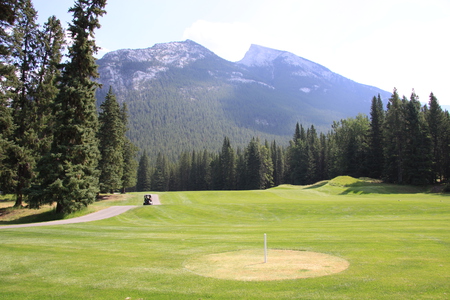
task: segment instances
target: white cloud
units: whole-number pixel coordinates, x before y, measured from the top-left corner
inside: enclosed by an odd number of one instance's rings
[[[203,20],[198,20],[183,32],[183,39],[191,39],[204,46],[222,58],[232,61],[237,61],[243,58],[243,56],[250,46],[252,37],[256,32],[246,23],[235,22],[231,23],[211,22]]]

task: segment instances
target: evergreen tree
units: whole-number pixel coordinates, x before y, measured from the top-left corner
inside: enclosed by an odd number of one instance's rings
[[[409,102],[406,103],[405,108],[405,148],[403,160],[404,166],[404,183],[408,184],[419,185],[428,184],[432,182],[431,144],[427,125],[424,116],[423,112],[420,111],[420,103],[417,96],[413,90],[413,92]]]
[[[313,183],[319,180],[318,172],[319,156],[319,143],[316,130],[312,124],[309,130],[307,130],[307,134],[306,153],[307,157],[305,162],[306,164],[306,183],[309,184]]]
[[[100,105],[99,122],[99,129],[98,133],[99,145],[101,156],[98,167],[101,173],[99,179],[100,191],[105,193],[109,192],[112,193],[122,187],[122,180],[124,168],[124,154],[125,128],[122,113],[111,86],[104,102]]]
[[[169,189],[170,176],[168,160],[167,159],[162,153],[158,153],[158,158],[157,156],[155,167],[152,176],[151,185],[152,183],[152,190],[159,191],[168,191]]]
[[[58,97],[56,97],[53,111],[55,116],[54,135],[50,153],[43,158],[41,164],[41,188],[40,193],[34,193],[35,197],[40,197],[42,202],[57,203],[56,213],[69,213],[85,207],[94,201],[99,190],[98,185],[98,173],[97,166],[99,157],[98,142],[96,137],[98,122],[95,104],[95,92],[98,85],[93,79],[98,76],[94,55],[98,50],[94,38],[94,30],[100,27],[98,17],[105,13],[106,0],[78,0],[69,11],[73,14],[73,23],[69,24],[69,31],[73,42],[69,49],[69,61],[64,65]]]
[[[236,189],[241,190],[246,189],[247,179],[247,168],[245,156],[244,150],[243,152],[242,149],[238,147],[237,151],[236,152]]]
[[[16,126],[13,134],[13,138],[15,146],[14,151],[9,152],[9,156],[6,162],[11,171],[16,199],[15,207],[21,207],[25,189],[29,187],[34,176],[34,170],[36,159],[35,151],[37,147],[37,139],[34,119],[35,119],[36,104],[35,100],[38,82],[38,63],[40,40],[39,27],[36,22],[37,17],[37,13],[30,0],[24,0],[18,2],[17,9],[17,23],[13,30],[12,39],[12,56],[14,64],[17,69],[17,81],[14,85],[14,91],[11,104],[13,121]]]
[[[294,135],[289,147],[287,151],[287,159],[289,167],[287,172],[288,174],[288,182],[295,185],[302,184],[306,183],[307,169],[307,147],[306,134],[303,126],[297,123],[296,126]]]
[[[11,48],[11,28],[17,18],[17,14],[15,9],[17,1],[11,0],[9,1],[2,1],[0,4],[0,88],[0,190],[5,193],[14,192],[11,188],[14,184],[14,177],[11,168],[7,162],[10,153],[14,153],[16,146],[12,138],[15,127],[13,122],[12,113],[9,101],[12,97],[11,92],[12,85],[17,82],[15,74],[15,68],[12,63]]]
[[[137,183],[137,173],[138,163],[136,160],[136,156],[139,149],[126,137],[124,143],[123,158],[124,166],[122,180],[122,193],[126,193],[127,188],[135,187]]]
[[[384,177],[387,182],[396,183],[403,183],[404,168],[403,157],[404,159],[405,140],[404,101],[400,100],[399,96],[395,88],[393,93],[389,100],[386,113],[384,131],[383,133],[385,145],[384,150]]]
[[[232,148],[228,137],[225,137],[223,143],[222,150],[220,156],[220,164],[222,176],[222,189],[226,190],[230,190],[235,189],[236,180],[235,175],[236,170],[235,169],[235,154]]]
[[[189,152],[184,151],[186,152],[182,152],[179,161],[177,173],[177,185],[176,190],[187,191],[187,190],[191,190],[190,184],[191,172],[191,157],[189,153]]]
[[[274,173],[273,171],[273,180],[274,186],[277,186],[283,183],[284,177],[285,164],[284,159],[283,150],[281,146],[277,146],[276,141],[274,140],[271,145],[271,152],[270,150],[272,161]]]
[[[248,189],[264,189],[273,186],[273,167],[270,155],[269,149],[265,146],[261,146],[258,139],[252,138],[246,150],[245,156],[246,162],[246,170],[247,174],[246,178],[247,182],[246,187]]]
[[[426,112],[426,119],[428,123],[428,127],[430,132],[431,143],[431,147],[433,170],[433,182],[434,184],[437,180],[441,181],[444,179],[445,167],[448,162],[447,155],[448,157],[448,146],[445,137],[446,133],[445,114],[442,109],[436,97],[431,92],[429,99],[428,105],[428,109]]]
[[[147,154],[145,150],[141,157],[139,161],[137,173],[137,177],[136,190],[141,192],[142,191],[150,191],[152,187],[151,184],[151,171],[150,162]]]
[[[383,130],[385,114],[382,101],[380,96],[378,93],[378,97],[373,97],[371,105],[371,111],[370,113],[371,117],[369,137],[369,157],[368,162],[369,176],[375,178],[381,178],[383,173],[384,160],[383,143]]]
[[[130,188],[136,186],[137,177],[137,170],[138,164],[136,158],[138,149],[130,140],[126,135],[126,131],[128,130],[128,109],[126,103],[123,103],[121,109],[121,115],[122,123],[124,128],[123,139],[123,163],[122,187],[122,193],[126,193],[126,188]]]

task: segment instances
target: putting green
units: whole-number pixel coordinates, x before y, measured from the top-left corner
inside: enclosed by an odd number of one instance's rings
[[[274,250],[268,249],[267,262],[264,262],[264,252],[260,250],[246,250],[204,255],[190,259],[186,261],[184,267],[194,273],[203,276],[223,279],[249,281],[283,280],[324,276],[334,274],[346,270],[349,266],[348,261],[338,257],[326,254],[306,251],[282,250]]]

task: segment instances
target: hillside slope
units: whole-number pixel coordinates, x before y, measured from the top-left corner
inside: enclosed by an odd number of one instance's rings
[[[111,52],[98,61],[100,77],[99,81],[104,87],[97,92],[98,105],[102,102],[108,89],[112,86],[119,102],[126,102],[129,109],[129,136],[134,143],[154,157],[160,151],[172,158],[177,158],[181,150],[220,149],[224,136],[228,136],[235,146],[245,146],[253,136],[285,143],[291,138],[296,121],[306,125],[314,124],[319,130],[328,130],[332,121],[355,116],[358,112],[368,113],[371,99],[379,93],[385,100],[390,94],[374,87],[359,84],[334,73],[320,65],[286,52],[253,45],[242,61],[234,63],[223,59],[197,43],[188,41],[158,44],[150,48],[133,50],[128,49]]]

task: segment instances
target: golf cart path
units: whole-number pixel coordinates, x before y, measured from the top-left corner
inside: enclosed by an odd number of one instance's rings
[[[131,209],[138,207],[139,206],[129,205],[127,206],[112,206],[90,214],[83,216],[70,219],[44,222],[12,225],[4,225],[0,226],[0,229],[5,228],[12,228],[31,227],[44,226],[57,225],[78,223],[94,221],[110,218],[116,216],[125,212]],[[153,205],[160,205],[159,197],[155,194],[152,194]]]

